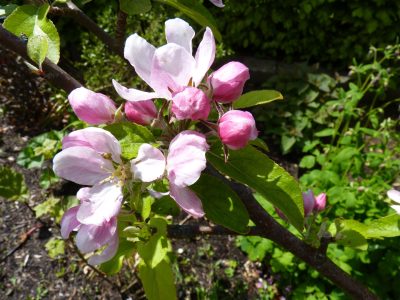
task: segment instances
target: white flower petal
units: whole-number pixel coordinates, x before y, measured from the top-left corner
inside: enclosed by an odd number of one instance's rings
[[[196,63],[195,70],[193,77],[193,81],[196,86],[200,84],[207,71],[209,70],[215,58],[215,53],[216,49],[214,37],[211,29],[207,27],[202,39],[196,52],[195,59]]]
[[[65,149],[56,155],[53,160],[53,170],[56,175],[70,181],[83,185],[94,185],[110,176],[114,169],[113,165],[111,161],[103,158],[99,153],[91,148],[79,146]]]
[[[105,245],[111,241],[117,233],[117,222],[115,218],[105,223],[100,226],[92,225],[82,225],[79,230],[76,236],[76,244],[78,248],[81,252],[86,253],[94,251]]]
[[[112,239],[108,242],[108,246],[101,252],[103,253],[93,255],[89,258],[88,263],[92,265],[98,265],[111,259],[112,259],[117,252],[119,244],[119,238],[117,234],[115,234]]]
[[[391,205],[391,209],[392,207],[399,215],[400,213],[400,205]]]
[[[136,34],[132,34],[126,41],[124,51],[124,56],[131,64],[135,69],[136,73],[148,84],[150,85],[150,81],[151,67],[153,58],[156,48],[141,37]]]
[[[188,23],[181,19],[177,18],[173,19],[165,21],[165,30],[166,38],[168,43],[174,43],[179,45],[183,47],[188,53],[192,54],[192,40],[195,34],[193,29]]]
[[[400,203],[400,191],[396,191],[398,190],[390,189],[392,190],[387,191],[387,196],[392,200],[398,203]]]
[[[154,147],[149,144],[142,144],[139,149],[137,158],[131,161],[131,168],[134,179],[138,179],[144,182],[151,182],[162,177],[164,173],[165,169],[165,158],[162,152],[158,149]]]
[[[117,81],[113,79],[112,82],[116,91],[119,95],[121,97],[126,100],[135,102],[138,101],[143,101],[153,99],[158,97],[156,92],[147,92],[131,88],[127,88],[118,83]]]
[[[170,193],[171,197],[175,200],[180,207],[189,214],[197,218],[204,216],[204,211],[202,207],[202,203],[195,193],[187,187],[179,187],[173,184],[170,184]]]
[[[90,127],[85,129],[77,130],[72,132],[68,135],[64,137],[62,144],[63,144],[63,149],[79,146],[83,146],[91,148],[101,154],[110,153],[114,161],[120,163],[121,161],[120,154],[121,156],[121,147],[118,140],[109,132],[100,128]]]

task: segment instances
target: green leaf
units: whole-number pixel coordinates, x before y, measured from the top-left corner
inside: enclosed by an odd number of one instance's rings
[[[121,10],[129,15],[139,14],[144,13],[150,11],[152,6],[150,0],[120,0],[120,8]]]
[[[10,15],[18,6],[19,5],[13,4],[7,4],[9,5],[1,6],[0,7],[0,17],[2,17]]]
[[[254,139],[256,140],[249,141],[249,145],[255,146],[255,147],[265,151],[268,152],[269,152],[269,148],[267,144],[261,139],[259,138]]]
[[[42,189],[48,189],[51,185],[60,181],[60,178],[55,175],[52,169],[48,168],[43,170],[39,180],[39,184]]]
[[[217,169],[222,173],[237,181],[247,185],[259,193],[270,202],[281,210],[292,224],[301,232],[303,228],[304,213],[302,195],[297,181],[282,168],[270,159],[264,154],[250,146],[237,151],[230,151],[229,155],[229,159],[227,163],[224,162],[224,155],[220,144],[216,144],[207,154],[207,160]]]
[[[45,245],[45,249],[47,250],[49,256],[53,259],[60,255],[63,255],[65,252],[65,243],[63,240],[55,238],[51,238]]]
[[[42,64],[46,57],[46,55],[48,51],[48,41],[45,35],[32,35],[28,40],[27,47],[27,51],[28,55],[39,67],[40,70],[42,65]]]
[[[45,56],[54,63],[58,63],[60,55],[60,39],[57,30],[52,21],[47,19],[47,15],[49,8],[49,4],[44,4],[39,7],[31,5],[22,5],[15,9],[7,18],[4,22],[3,27],[17,36],[25,35],[29,40],[32,36],[41,35],[47,39],[48,46],[48,50]]]
[[[311,155],[307,155],[302,158],[299,164],[300,167],[302,168],[306,168],[310,169],[314,167],[315,163],[315,156]]]
[[[56,208],[57,210],[57,205],[60,201],[60,198],[50,197],[43,202],[35,206],[34,209],[37,218],[39,218],[44,215],[48,213],[52,213]]]
[[[172,300],[177,299],[175,286],[174,281],[174,275],[172,271],[171,264],[164,258],[157,266],[153,268],[144,263],[140,263],[138,268],[139,274],[139,278],[141,279],[145,292],[147,300]]]
[[[152,268],[156,267],[165,257],[171,249],[168,239],[166,237],[166,228],[167,224],[165,220],[160,218],[154,218],[150,220],[150,226],[155,227],[157,231],[156,234],[152,235],[147,242],[137,242],[137,249],[140,256],[147,265]]]
[[[24,176],[11,168],[3,166],[0,166],[0,196],[10,200],[17,200],[27,195],[28,191],[27,187],[25,183]]]
[[[291,148],[292,148],[296,141],[296,138],[292,136],[288,137],[290,136],[283,135],[281,139],[281,144],[283,152],[283,154],[284,154],[288,153]]]
[[[151,143],[155,142],[154,136],[152,134],[146,127],[136,124],[128,122],[124,122],[120,123],[117,123],[106,126],[104,129],[112,133],[119,141],[121,145],[122,149],[122,156],[128,160],[136,157],[139,147],[144,143]]]
[[[249,218],[248,212],[238,196],[231,188],[218,178],[203,173],[199,180],[194,185],[189,186],[197,195],[201,199],[206,216],[212,221],[238,233],[247,233],[249,230],[248,226]]]
[[[281,93],[277,91],[273,90],[255,90],[257,91],[252,91],[244,94],[238,99],[234,102],[233,101],[233,106],[235,109],[239,109],[246,108],[258,105],[260,105],[272,102],[276,100],[283,100],[283,97]]]
[[[159,215],[164,215],[164,216],[168,215],[177,216],[179,215],[181,211],[177,204],[176,203],[171,197],[167,196],[166,196],[159,199],[156,199],[152,205],[152,206],[151,210],[155,213]]]
[[[367,250],[368,246],[367,242],[364,236],[358,232],[354,230],[344,230],[337,234],[335,239],[337,243],[346,246],[362,250]]]
[[[335,130],[332,128],[328,128],[324,129],[316,133],[315,134],[316,137],[324,137],[331,136],[334,134]]]
[[[357,221],[353,220],[339,220],[339,228],[338,232],[349,230],[353,230],[358,232],[363,235],[367,239],[379,239],[387,237],[393,237],[400,236],[400,215],[396,214],[391,215],[387,216],[374,220],[367,224],[361,223]]]
[[[219,41],[223,40],[221,34],[217,28],[215,19],[209,11],[201,4],[196,0],[155,0],[161,3],[169,5],[181,11],[181,12],[189,17],[202,26],[206,27],[206,26],[210,27],[215,37]]]
[[[99,267],[100,270],[109,275],[112,275],[118,273],[121,269],[123,265],[123,261],[125,257],[129,257],[133,255],[132,254],[135,248],[134,247],[134,243],[132,243],[124,239],[120,238],[119,243],[118,249],[116,255],[110,260],[106,262],[101,264]]]

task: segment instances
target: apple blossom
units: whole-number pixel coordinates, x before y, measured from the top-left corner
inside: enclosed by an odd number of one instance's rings
[[[188,119],[192,120],[207,119],[211,109],[210,101],[202,90],[194,87],[187,87],[182,91],[175,94],[172,99],[173,104],[171,109],[175,116],[179,120]]]
[[[96,125],[113,122],[114,118],[114,115],[116,111],[116,107],[114,102],[110,98],[105,95],[100,93],[96,93],[90,90],[83,87],[75,89],[69,94],[68,99],[71,106],[73,110],[80,120],[84,121],[92,125]]]
[[[135,89],[129,89],[119,84],[117,81],[113,80],[113,84],[118,94],[127,101],[141,101],[156,98],[163,98],[171,100],[174,93],[180,92],[185,86],[198,86],[213,62],[215,57],[215,41],[211,29],[207,27],[194,57],[192,55],[192,40],[195,34],[191,26],[186,22],[178,18],[167,20],[165,24],[165,31],[167,44],[156,49],[156,48],[137,34],[130,35],[125,43],[124,56],[134,68],[137,74],[152,88],[153,92],[146,92]]]
[[[239,98],[243,91],[244,84],[250,77],[249,73],[249,69],[244,65],[242,63],[233,61],[226,64],[211,74],[208,78],[208,84],[212,87],[213,95],[213,100],[224,103],[229,103]]]
[[[326,206],[326,201],[327,197],[326,193],[322,193],[315,197],[315,203],[313,208],[314,212],[320,212],[324,210]]]
[[[313,211],[315,203],[315,197],[313,192],[311,191],[313,190],[308,190],[307,192],[303,192],[302,194],[303,196],[304,214],[305,217],[309,216]]]
[[[150,100],[144,100],[146,101],[134,102],[126,102],[124,106],[125,115],[128,120],[141,125],[149,125],[157,116],[157,110],[155,104]]]
[[[251,113],[244,111],[232,110],[227,112],[219,119],[218,124],[218,133],[221,141],[231,149],[236,150],[240,149],[246,146],[249,140],[253,140],[257,138],[258,132],[256,128],[255,121]]]
[[[218,7],[222,8],[226,5],[224,5],[222,0],[210,0],[211,3]]]
[[[392,189],[388,191],[387,192],[387,196],[392,200],[399,204],[391,205],[391,206],[399,215],[400,213],[400,191],[394,190],[396,189]]]
[[[88,225],[80,223],[77,218],[77,214],[80,208],[79,205],[71,208],[65,212],[61,221],[61,236],[65,239],[67,239],[72,231],[78,231],[76,238],[77,247],[82,253],[87,253],[95,251],[107,245],[107,247],[99,254],[95,254],[90,257],[88,262],[93,265],[97,265],[111,259],[115,254],[118,248],[118,243],[117,222],[115,217],[99,225]]]

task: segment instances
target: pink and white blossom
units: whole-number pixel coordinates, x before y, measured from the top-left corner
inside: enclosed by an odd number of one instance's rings
[[[314,208],[313,207],[314,212],[320,212],[324,210],[326,206],[327,198],[327,197],[326,193],[321,193],[315,197],[315,201]]]
[[[88,225],[80,223],[77,217],[77,214],[80,208],[80,205],[73,207],[66,211],[61,221],[61,234],[64,239],[67,239],[72,231],[78,231],[76,238],[77,248],[83,253],[93,252],[105,246],[107,246],[101,253],[92,255],[89,259],[89,263],[93,265],[97,265],[109,260],[115,255],[118,248],[118,243],[117,222],[115,217],[99,225]]]
[[[224,5],[222,0],[210,0],[211,3],[218,7],[222,8],[226,5]]]
[[[194,120],[207,119],[211,109],[210,101],[202,90],[194,87],[187,87],[182,91],[175,94],[172,99],[172,107],[171,109],[177,120],[182,120],[187,119]]]
[[[131,88],[129,89],[119,84],[117,81],[113,80],[113,84],[118,94],[127,101],[142,101],[157,98],[163,98],[171,100],[174,94],[180,91],[187,86],[198,86],[213,62],[215,57],[215,41],[211,29],[207,27],[194,57],[192,54],[192,42],[195,32],[189,24],[181,19],[177,18],[165,22],[165,32],[167,41],[166,45],[156,48],[137,34],[132,35],[126,40],[124,51],[124,56],[134,68],[136,72],[149,86],[154,91],[150,92],[146,92]]]
[[[249,70],[246,66],[239,62],[234,61],[226,64],[211,74],[208,78],[208,82],[212,89],[213,93],[213,100],[224,103],[228,103],[232,102],[236,100],[241,96],[245,82],[250,78]]]
[[[390,189],[392,190],[387,191],[387,196],[392,200],[398,204],[391,205],[392,208],[399,214],[400,214],[400,191],[394,189]]]
[[[114,119],[114,115],[116,111],[116,106],[114,102],[107,96],[103,94],[94,92],[90,90],[83,87],[75,89],[69,94],[68,99],[71,106],[73,110],[80,120],[87,122],[88,124],[95,125],[103,124],[112,122]]]
[[[254,140],[257,138],[258,134],[256,127],[254,118],[250,112],[236,110],[232,110],[227,112],[219,119],[218,124],[218,133],[221,140],[227,147],[231,149],[236,150],[240,149],[246,146],[249,140]]]
[[[149,100],[137,102],[126,102],[124,106],[124,111],[127,119],[132,122],[142,125],[149,125],[157,116],[157,109],[153,101]]]
[[[305,217],[309,216],[313,211],[315,203],[315,197],[313,192],[311,191],[313,190],[308,190],[307,192],[303,192],[302,194],[303,196],[304,214]]]

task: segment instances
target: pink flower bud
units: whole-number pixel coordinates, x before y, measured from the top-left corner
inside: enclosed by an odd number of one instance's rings
[[[96,93],[90,90],[83,87],[81,87],[74,90],[69,94],[68,99],[73,110],[79,119],[88,123],[92,125],[97,125],[112,122],[114,119],[114,115],[116,111],[116,107],[114,102],[110,98],[105,95],[100,93]]]
[[[157,116],[157,110],[155,105],[152,100],[141,101],[133,102],[129,101],[125,103],[124,108],[125,114],[127,119],[132,122],[142,125],[149,125]]]
[[[178,120],[188,119],[195,120],[203,119],[207,119],[211,108],[210,101],[202,90],[194,87],[185,87],[182,91],[173,95],[172,103],[172,111]]]
[[[320,212],[324,210],[325,209],[327,196],[325,193],[322,193],[315,197],[315,202],[313,210],[316,212]]]
[[[256,128],[255,121],[251,113],[244,111],[235,110],[231,110],[226,113],[219,119],[218,124],[218,132],[222,142],[226,145],[231,149],[236,150],[245,147],[249,140],[254,140],[258,137],[258,132]]]
[[[303,193],[304,214],[305,218],[306,217],[310,215],[312,212],[314,208],[315,202],[315,197],[312,191],[313,190],[308,190],[308,191],[304,193],[303,191],[302,195]]]
[[[212,87],[213,91],[213,99],[219,102],[225,103],[229,103],[239,98],[243,91],[244,84],[250,77],[249,70],[246,66],[239,62],[229,62],[210,75],[208,79],[209,83]]]

